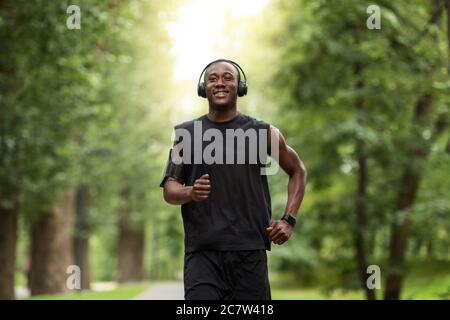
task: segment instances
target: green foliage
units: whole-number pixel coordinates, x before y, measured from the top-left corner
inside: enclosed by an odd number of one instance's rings
[[[354,246],[356,227],[357,182],[359,170],[358,157],[363,153],[367,159],[368,172],[366,204],[368,221],[364,232],[369,264],[386,259],[388,254],[389,230],[394,217],[399,218],[402,214],[396,211],[400,179],[403,169],[408,166],[420,172],[422,178],[416,202],[408,211],[412,225],[408,257],[437,257],[448,259],[449,216],[448,154],[444,149],[448,141],[448,134],[439,135],[435,127],[439,118],[448,119],[449,107],[447,34],[442,20],[437,26],[430,25],[429,18],[436,9],[431,2],[415,1],[378,1],[382,17],[382,30],[368,30],[365,23],[368,16],[366,9],[370,3],[366,1],[288,1],[278,0],[268,7],[261,21],[271,20],[271,28],[265,30],[264,48],[260,47],[255,55],[253,77],[258,79],[252,89],[263,93],[260,101],[276,110],[271,115],[273,121],[286,137],[288,143],[300,154],[308,170],[308,188],[300,214],[300,231],[296,231],[289,246],[274,249],[274,268],[284,272],[290,270],[292,276],[301,284],[320,280],[312,266],[329,265],[341,266],[335,281],[328,282],[331,286],[357,285],[357,277]],[[433,107],[429,117],[421,124],[414,123],[413,118],[417,102],[424,93],[431,95]],[[286,181],[272,177],[271,186],[276,212],[282,211],[285,199],[277,194],[285,192]],[[425,163],[414,151],[423,146],[431,151]],[[432,250],[426,250],[427,244]]]
[[[24,229],[28,229],[32,218],[50,210],[63,189],[85,186],[89,193],[86,233],[97,235],[92,238],[94,278],[111,280],[115,272],[115,251],[117,220],[123,214],[131,226],[141,227],[148,222],[155,223],[162,217],[179,215],[176,210],[168,210],[162,200],[159,184],[169,142],[171,127],[164,119],[169,116],[172,57],[168,53],[170,43],[165,28],[166,19],[174,1],[81,1],[77,4],[81,10],[81,30],[68,30],[66,26],[68,2],[44,2],[4,1],[0,14],[2,49],[0,53],[0,155],[0,205],[8,208],[18,201]],[[160,231],[171,240],[168,257],[169,261],[181,257],[181,223],[173,230],[173,226],[163,224]]]
[[[369,263],[383,263],[387,260],[391,223],[408,215],[411,225],[407,259],[449,259],[450,227],[448,131],[449,91],[447,36],[443,17],[435,26],[428,23],[434,8],[433,1],[377,1],[382,13],[382,30],[367,30],[366,25],[368,1],[354,0],[342,1],[332,0],[304,1],[277,0],[270,2],[262,16],[253,17],[237,28],[232,16],[226,20],[231,37],[240,37],[242,46],[230,46],[228,54],[245,66],[251,88],[240,109],[277,126],[306,164],[309,182],[298,225],[291,240],[284,246],[273,246],[269,261],[277,283],[308,286],[321,285],[331,297],[362,297],[361,293],[334,291],[337,287],[352,290],[358,287],[355,257],[357,185],[359,170],[358,158],[363,154],[367,159],[367,226],[365,234]],[[9,209],[18,202],[20,221],[18,260],[20,270],[27,262],[28,230],[31,219],[49,209],[64,189],[85,186],[90,190],[86,232],[91,236],[91,264],[93,280],[111,280],[115,278],[117,223],[122,216],[137,229],[146,231],[145,261],[148,277],[165,279],[173,278],[182,270],[183,230],[179,207],[166,205],[159,184],[170,146],[171,122],[178,118],[179,94],[171,80],[174,62],[170,54],[170,42],[165,25],[174,14],[179,1],[120,1],[80,0],[82,30],[66,29],[68,1],[17,1],[1,1],[0,27],[0,207]],[[397,208],[401,175],[405,167],[420,173],[421,178],[415,204],[400,213]],[[281,216],[287,199],[286,188],[288,178],[281,173],[270,178],[274,220]],[[433,99],[430,115],[420,123],[412,121],[417,103],[425,93]],[[418,282],[406,283],[405,297],[418,297],[410,287],[425,288]],[[423,296],[429,298],[439,285],[434,281]],[[430,153],[425,160],[416,153],[423,148]],[[313,290],[304,296],[321,297],[323,293]],[[286,297],[275,291],[274,297]]]

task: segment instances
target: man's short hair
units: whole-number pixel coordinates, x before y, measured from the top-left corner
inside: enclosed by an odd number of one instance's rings
[[[204,76],[204,80],[206,83],[206,76],[210,68],[214,65],[218,63],[226,63],[233,66],[237,73],[237,77],[238,83],[237,81],[238,85],[240,81],[240,72],[236,65],[233,64],[233,63],[226,61],[225,61],[220,60],[213,63],[209,66],[208,67],[205,71]]]

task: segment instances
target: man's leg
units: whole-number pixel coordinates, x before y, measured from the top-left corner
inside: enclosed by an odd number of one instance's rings
[[[224,282],[223,273],[224,268],[222,262],[221,253],[216,251],[198,251],[185,254],[184,275],[185,297],[186,300],[216,300],[227,299],[231,293],[231,288]]]
[[[237,251],[229,252],[227,259],[227,271],[232,279],[234,298],[240,300],[271,300],[271,293],[268,274],[267,257],[265,250],[252,250],[250,251]]]

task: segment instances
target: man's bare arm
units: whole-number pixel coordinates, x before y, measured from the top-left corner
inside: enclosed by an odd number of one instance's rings
[[[193,186],[186,186],[180,182],[173,178],[168,178],[164,185],[164,197],[165,201],[171,204],[178,205],[184,204],[193,201],[201,201],[207,199],[211,190],[210,180],[208,174],[203,174],[200,178],[196,180]]]
[[[288,213],[296,217],[304,197],[307,181],[307,172],[304,164],[294,149],[287,145],[283,136],[279,130],[273,127],[270,129],[275,131],[275,136],[279,136],[279,166],[289,175],[288,190],[288,197],[285,209],[285,213]]]
[[[185,186],[181,183],[175,179],[169,177],[165,183],[164,187],[163,196],[164,194],[164,199],[167,203],[175,205],[180,205],[192,201],[192,186]]]
[[[284,212],[296,217],[297,215],[304,196],[307,180],[307,172],[304,164],[294,149],[287,145],[283,136],[279,130],[274,127],[270,127],[270,132],[273,133],[274,138],[278,139],[279,147],[279,157],[278,162],[281,168],[289,175],[288,190],[288,198]],[[272,241],[277,244],[281,244],[288,240],[292,232],[292,228],[285,220],[280,220],[278,221],[274,221],[267,229],[268,234]],[[269,134],[269,151],[270,149],[270,143],[272,134]]]

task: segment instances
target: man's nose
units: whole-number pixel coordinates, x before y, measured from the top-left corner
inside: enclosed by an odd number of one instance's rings
[[[216,86],[220,85],[224,85],[223,80],[222,78],[218,78],[217,83],[216,81]]]

